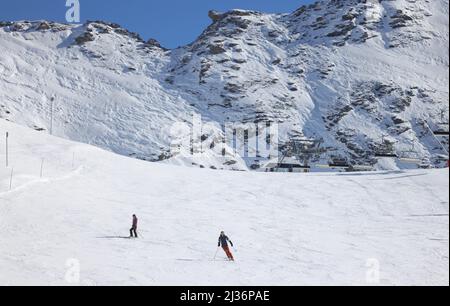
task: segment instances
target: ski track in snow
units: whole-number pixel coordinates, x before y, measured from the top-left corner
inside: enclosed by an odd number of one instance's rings
[[[75,258],[80,262],[80,285],[288,285],[366,285],[367,260],[373,258],[380,260],[380,285],[444,285],[449,283],[449,263],[448,170],[406,171],[338,175],[314,174],[302,175],[230,172],[194,169],[144,162],[119,156],[85,145],[75,144],[20,127],[0,120],[0,129],[11,131],[13,166],[22,165],[17,172],[32,179],[11,192],[1,192],[0,197],[0,271],[0,284],[72,285],[65,280],[67,259]],[[213,261],[219,230],[225,230],[236,245],[236,263],[227,262],[221,249]],[[141,239],[126,239],[133,212],[139,216]],[[47,155],[46,170],[43,180],[36,180],[36,161]],[[0,171],[0,182],[9,181],[8,171]],[[71,170],[72,152],[76,152],[76,170]]]

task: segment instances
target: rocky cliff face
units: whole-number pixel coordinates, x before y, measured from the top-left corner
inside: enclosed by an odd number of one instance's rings
[[[115,24],[96,21],[80,26],[43,22],[0,22],[0,77],[1,117],[37,128],[48,129],[48,103],[56,95],[56,132],[61,136],[95,144],[119,153],[154,160],[169,158],[170,128],[174,122],[189,122],[191,113],[201,114],[210,124],[209,132],[200,136],[211,146],[211,139],[220,134],[220,126],[227,122],[253,123],[275,122],[280,124],[280,140],[284,142],[296,137],[322,138],[329,152],[322,157],[324,162],[333,155],[346,159],[351,164],[389,168],[404,167],[397,163],[380,164],[375,155],[388,145],[393,153],[414,152],[416,159],[428,159],[438,167],[448,148],[448,138],[439,138],[447,148],[441,146],[430,130],[446,129],[442,123],[448,122],[448,1],[327,0],[304,6],[291,14],[269,15],[251,11],[209,12],[212,23],[193,44],[173,50],[163,49],[155,39],[146,41]],[[230,156],[219,160],[211,155],[193,163],[206,167],[243,169],[245,165],[239,156]],[[193,165],[191,160],[182,158],[180,163]],[[250,167],[255,159],[245,159]]]

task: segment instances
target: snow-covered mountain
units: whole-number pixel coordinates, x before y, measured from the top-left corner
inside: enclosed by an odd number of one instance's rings
[[[146,41],[115,24],[97,21],[79,25],[66,25],[44,21],[30,22],[0,22],[0,117],[39,130],[52,130],[54,135],[99,146],[121,154],[149,160],[167,160],[174,163],[193,164],[212,168],[244,169],[253,164],[251,159],[245,162],[228,147],[226,156],[220,158],[215,154],[205,154],[199,161],[169,154],[172,127],[175,122],[191,123],[191,114],[199,114],[210,124],[200,137],[214,150],[212,143],[221,132],[221,127],[225,122],[253,123],[266,121],[280,123],[280,142],[299,137],[322,138],[328,152],[324,159],[335,157],[344,158],[353,165],[373,165],[377,168],[403,167],[395,162],[380,163],[375,156],[377,152],[387,151],[418,160],[429,159],[432,165],[441,166],[448,153],[448,137],[443,137],[443,147],[431,132],[448,126],[449,63],[448,18],[448,0],[425,1],[403,0],[384,1],[328,0],[302,7],[291,14],[271,15],[251,11],[209,12],[212,23],[193,44],[172,50],[163,49],[155,40]]]

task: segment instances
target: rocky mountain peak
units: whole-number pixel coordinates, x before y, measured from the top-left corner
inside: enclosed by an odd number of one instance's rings
[[[161,160],[173,157],[168,151],[170,146],[169,128],[175,121],[189,122],[191,113],[201,114],[210,124],[208,132],[201,136],[211,147],[222,132],[220,128],[225,122],[254,123],[272,122],[280,124],[280,138],[283,143],[299,136],[322,139],[327,150],[352,164],[378,168],[404,168],[393,161],[380,164],[375,153],[386,148],[399,154],[414,146],[420,159],[427,158],[436,166],[442,164],[447,139],[443,139],[444,147],[436,141],[431,131],[440,129],[448,113],[448,0],[429,1],[403,0],[388,1],[368,0],[323,0],[286,14],[264,14],[252,11],[209,12],[212,23],[192,44],[168,51],[155,40],[144,41],[140,36],[112,23],[93,20],[82,25],[65,25],[49,22],[0,22],[0,81],[0,117],[41,129],[47,129],[44,97],[53,91],[58,93],[62,115],[59,119],[61,136],[92,143],[119,153],[149,160]],[[209,158],[215,168],[226,168],[225,164],[241,165],[238,157],[224,162]],[[183,163],[207,166],[207,161],[189,162],[187,158]],[[247,158],[247,166],[255,167],[255,159]],[[133,141],[123,139],[125,135],[134,135]]]
[[[42,20],[40,21],[0,21],[0,28],[2,28],[8,32],[22,32],[43,31],[47,31],[58,32],[68,30],[73,27],[73,26],[56,22]]]

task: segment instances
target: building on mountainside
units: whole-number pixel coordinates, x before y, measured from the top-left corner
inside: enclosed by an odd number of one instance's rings
[[[261,171],[272,172],[287,172],[306,173],[311,172],[311,162],[314,160],[319,160],[322,154],[326,153],[327,149],[322,147],[323,139],[312,139],[303,137],[296,139],[292,139],[286,143],[281,148],[281,157],[269,161],[261,167]]]
[[[328,166],[331,168],[343,168],[345,169],[350,168],[350,165],[347,159],[347,158],[340,156],[332,156],[330,159]]]
[[[375,171],[374,167],[370,165],[351,165],[347,170],[347,172],[366,172]]]
[[[290,157],[288,158],[284,158],[283,160],[275,159],[271,160],[266,163],[262,165],[259,171],[270,172],[280,172],[301,173],[308,173],[312,170],[310,166],[306,166],[300,163],[297,159]]]

